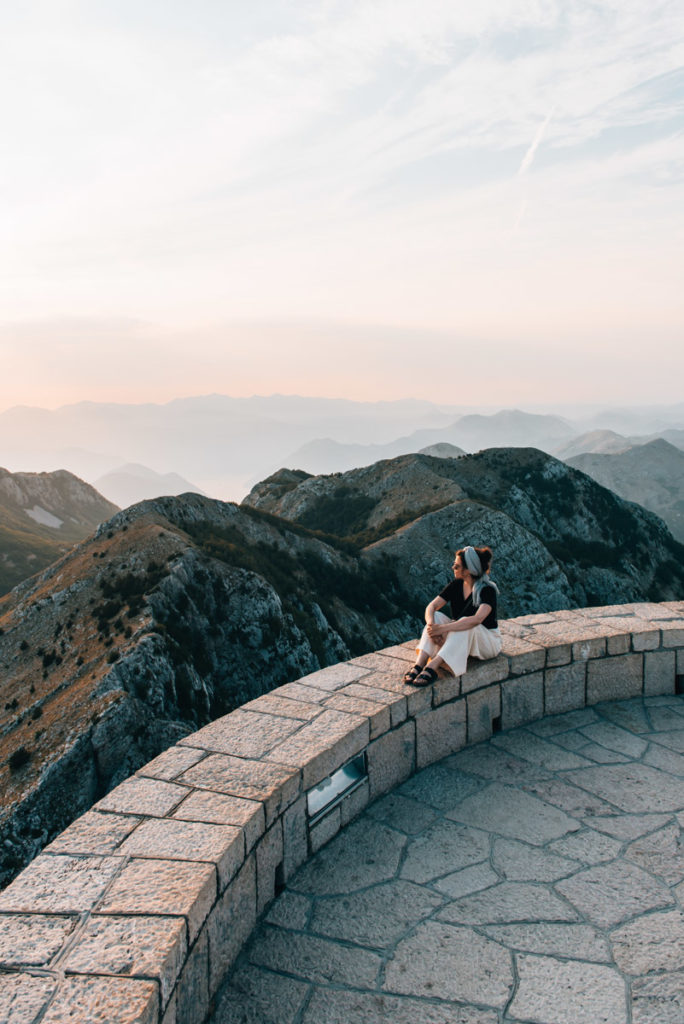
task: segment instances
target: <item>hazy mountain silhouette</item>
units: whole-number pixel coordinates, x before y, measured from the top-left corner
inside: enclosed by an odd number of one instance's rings
[[[99,492],[118,506],[124,508],[141,501],[168,495],[177,495],[188,492],[202,494],[201,489],[175,473],[159,474],[148,467],[137,464],[125,464],[95,480],[94,485]]]
[[[634,445],[625,451],[614,454],[585,454],[567,459],[568,464],[588,474],[604,486],[609,488],[622,497],[648,508],[662,518],[677,539],[684,542],[684,452],[660,438],[642,445]]]

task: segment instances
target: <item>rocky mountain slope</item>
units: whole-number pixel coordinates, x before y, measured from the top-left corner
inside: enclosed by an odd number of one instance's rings
[[[92,487],[65,470],[48,473],[11,473],[0,467],[0,594],[5,593],[22,580],[46,567],[76,542],[85,538],[103,521],[111,517],[118,507],[106,499]]]
[[[534,449],[496,449],[454,459],[412,454],[344,474],[318,477],[285,469],[257,486],[242,507],[188,494],[145,502],[119,512],[42,574],[27,580],[0,601],[0,882],[6,881],[53,835],[118,782],[185,733],[285,681],[354,655],[417,635],[425,603],[448,581],[453,550],[464,543],[490,543],[495,551],[494,575],[501,588],[501,615],[634,600],[680,598],[684,592],[684,550],[655,515],[617,497],[585,475]]]
[[[410,636],[420,610],[413,597],[404,594],[389,566],[359,565],[356,555],[271,516],[193,495],[147,502],[119,513],[44,573],[25,582],[0,601],[0,882],[6,882],[45,842],[113,786],[182,735],[279,684],[320,667]]]
[[[442,585],[454,549],[466,543],[491,545],[495,553],[493,575],[501,586],[503,616],[575,606],[675,598],[684,592],[684,551],[657,516],[622,499],[587,476],[536,449],[491,449],[452,460],[413,454],[342,474],[314,477],[277,474],[255,487],[244,503],[313,528],[352,538],[364,546],[360,556],[365,562],[386,555],[399,570],[407,588],[427,601]]]
[[[639,504],[660,516],[678,540],[684,542],[684,452],[661,438],[646,444],[633,446],[625,451],[612,454],[584,454],[567,459],[568,464],[582,471],[624,498]]]

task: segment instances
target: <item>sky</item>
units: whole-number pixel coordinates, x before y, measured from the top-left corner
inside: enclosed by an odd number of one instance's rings
[[[293,393],[372,400],[417,397],[449,404],[519,406],[580,401],[609,405],[681,401],[684,341],[684,6],[677,2],[622,0],[217,0],[27,0],[3,8],[0,24],[0,410],[19,403],[54,407],[71,401],[166,401],[180,395]]]

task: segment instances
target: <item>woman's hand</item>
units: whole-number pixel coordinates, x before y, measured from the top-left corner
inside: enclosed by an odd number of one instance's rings
[[[434,623],[429,623],[427,626],[427,631],[430,638],[436,642],[443,642],[444,638],[445,629],[444,625],[438,625]]]

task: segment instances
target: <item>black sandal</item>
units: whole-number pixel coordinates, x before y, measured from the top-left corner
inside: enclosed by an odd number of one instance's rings
[[[412,685],[417,686],[426,686],[430,685],[436,681],[438,677],[438,672],[427,665],[416,678],[412,681]]]
[[[422,666],[415,664],[411,669],[406,672],[403,678],[403,682],[406,684],[413,684],[415,679],[422,671]]]

